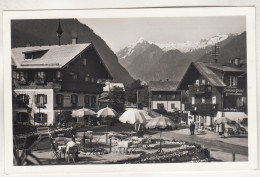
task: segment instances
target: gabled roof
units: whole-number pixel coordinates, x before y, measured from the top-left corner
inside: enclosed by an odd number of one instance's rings
[[[243,67],[232,66],[222,65],[224,64],[213,63],[215,64],[211,63],[207,63],[206,66],[212,69],[213,69],[225,72],[244,72],[248,71],[246,69],[248,68],[244,67],[247,65],[243,65]]]
[[[61,68],[74,59],[91,45],[91,43],[87,43],[83,44],[75,44],[65,45],[39,46],[29,47],[13,48],[12,51],[12,64],[16,65],[18,69],[21,68],[25,69],[29,68],[33,69],[34,68],[45,68],[43,69],[50,68]],[[44,55],[39,58],[31,60],[25,60],[24,54],[32,52],[36,52],[43,51],[47,51]]]
[[[152,91],[176,91],[177,89],[178,83],[180,82],[176,81],[150,81],[149,84],[149,90]]]
[[[197,62],[193,63],[190,64],[193,64],[203,77],[210,82],[213,86],[220,87],[224,87],[227,85],[221,80],[222,79],[218,77],[216,73],[215,73],[210,69],[209,69],[205,63],[201,62]]]

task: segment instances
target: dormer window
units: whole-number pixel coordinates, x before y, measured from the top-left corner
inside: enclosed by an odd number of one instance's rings
[[[40,58],[49,50],[37,50],[33,51],[30,51],[24,52],[24,59],[27,60],[31,60]]]

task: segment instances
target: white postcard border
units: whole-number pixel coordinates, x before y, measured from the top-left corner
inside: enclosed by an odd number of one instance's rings
[[[68,18],[117,18],[158,17],[206,16],[246,16],[247,46],[248,82],[248,117],[250,117],[249,124],[248,144],[249,150],[248,162],[237,162],[195,163],[156,164],[140,164],[136,165],[132,164],[122,165],[98,165],[56,166],[29,166],[23,167],[13,166],[12,151],[13,144],[11,136],[12,136],[12,101],[11,74],[11,67],[4,67],[4,111],[5,143],[5,170],[6,174],[52,174],[81,173],[115,173],[136,172],[157,172],[161,171],[165,172],[180,171],[207,171],[232,170],[242,170],[255,169],[258,167],[257,160],[258,155],[257,150],[257,111],[256,107],[257,103],[256,96],[256,67],[255,44],[255,7],[206,7],[202,8],[158,8],[136,9],[118,9],[88,10],[55,10],[33,11],[6,11],[3,13],[4,19],[3,24],[4,56],[4,66],[11,66],[11,40],[10,19],[35,19]]]

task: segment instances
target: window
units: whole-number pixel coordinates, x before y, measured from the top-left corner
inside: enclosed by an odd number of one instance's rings
[[[230,86],[236,86],[237,84],[237,77],[235,76],[228,76],[228,81],[227,85]]]
[[[195,97],[192,97],[192,103],[194,106],[195,102]]]
[[[77,80],[78,78],[78,74],[73,72],[70,72],[69,74],[72,80]]]
[[[241,107],[243,106],[243,97],[237,97],[236,106]]]
[[[175,109],[175,104],[173,102],[171,105],[171,109]]]
[[[92,106],[95,106],[96,102],[96,96],[91,96],[91,102]]]
[[[199,86],[199,80],[196,80],[196,85]]]
[[[37,123],[47,123],[47,114],[41,113],[36,113],[34,116],[34,121]]]
[[[162,95],[160,93],[158,96],[159,101],[162,97]]]
[[[202,85],[206,85],[206,82],[203,78],[202,81]]]
[[[24,94],[20,94],[18,95],[17,96],[17,103],[22,103],[29,104],[29,95]]]
[[[83,58],[83,64],[85,67],[87,63],[87,59],[85,58]]]
[[[85,77],[85,82],[89,82],[90,80],[89,74],[88,73]]]
[[[164,104],[160,103],[157,104],[157,109],[160,110],[166,110],[164,108]]]
[[[47,95],[42,94],[38,94],[36,95],[35,96],[35,104],[39,107],[46,107],[43,105],[47,104]]]
[[[89,95],[85,95],[84,99],[85,105],[86,107],[90,105],[90,96]]]
[[[93,82],[95,82],[95,78],[91,78],[91,82],[95,83]]]
[[[207,117],[204,117],[204,123],[207,123]]]
[[[212,99],[212,104],[216,104],[216,96],[213,96]]]
[[[77,106],[78,100],[78,96],[74,94],[75,95],[71,95],[71,102],[72,106]]]
[[[57,94],[56,97],[56,102],[57,106],[62,106],[63,104],[63,95],[59,94]]]
[[[27,112],[21,112],[17,113],[17,122],[29,122],[29,116]]]
[[[56,73],[56,77],[57,79],[61,79],[62,77],[63,76],[61,71],[57,70]]]
[[[28,79],[28,73],[23,71],[19,71],[15,73],[15,77],[14,75],[13,77],[20,81],[20,85],[22,83],[27,83]]]
[[[210,86],[208,86],[207,89],[208,92],[212,92],[212,87]]]
[[[205,103],[205,97],[202,97],[202,103]]]
[[[171,99],[175,99],[176,97],[176,95],[171,95]]]
[[[38,72],[36,72],[35,75],[35,80],[38,84],[39,83],[43,84],[46,80],[46,73],[42,71]]]

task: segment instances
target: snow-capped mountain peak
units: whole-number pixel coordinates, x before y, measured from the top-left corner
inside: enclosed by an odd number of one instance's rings
[[[119,60],[125,59],[132,55],[137,55],[145,50],[151,45],[153,44],[159,47],[164,51],[174,50],[178,50],[184,53],[190,52],[195,50],[204,48],[208,46],[211,46],[222,41],[223,41],[233,34],[225,34],[217,33],[216,35],[208,39],[202,39],[198,42],[193,42],[189,41],[179,42],[178,43],[172,42],[163,43],[153,42],[146,40],[142,37],[140,37],[134,42],[118,52],[117,53]],[[237,35],[239,34],[234,34]]]

